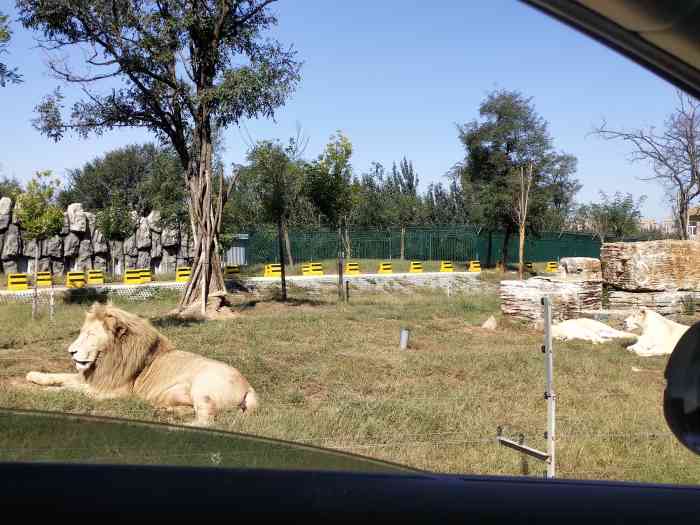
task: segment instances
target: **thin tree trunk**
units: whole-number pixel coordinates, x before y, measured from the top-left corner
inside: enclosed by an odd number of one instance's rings
[[[524,272],[524,253],[525,231],[525,223],[519,225],[519,279],[522,281]]]
[[[492,232],[490,229],[488,232],[487,243],[486,266],[490,268],[491,267],[493,266],[493,245]]]
[[[400,258],[401,260],[405,260],[405,226],[401,227],[400,248]]]
[[[681,240],[688,240],[688,203],[687,199],[683,193],[679,191],[677,199],[677,203],[679,226],[680,231],[679,232]]]
[[[293,267],[294,261],[292,257],[291,245],[290,241],[288,228],[285,221],[284,228],[284,238],[286,250],[288,264]]]
[[[502,250],[502,270],[505,274],[507,268],[508,252],[508,243],[512,232],[509,226],[506,230],[503,243]]]
[[[285,262],[283,241],[285,229],[283,219],[280,218],[278,221],[278,241],[279,255],[281,267],[281,279],[282,301],[287,302],[286,272],[286,266]]]
[[[36,318],[38,298],[37,277],[38,271],[38,267],[40,244],[40,242],[37,238],[35,241],[36,246],[35,251],[35,260],[34,271],[33,288],[32,311],[32,321]]]

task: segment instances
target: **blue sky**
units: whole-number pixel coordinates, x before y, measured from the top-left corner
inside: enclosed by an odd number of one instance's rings
[[[439,1],[430,3],[407,0],[332,2],[282,0],[273,6],[280,22],[273,35],[285,43],[293,44],[304,62],[301,85],[288,103],[277,113],[276,120],[249,121],[225,131],[226,162],[243,162],[248,139],[285,138],[294,135],[298,121],[309,139],[306,155],[315,158],[334,130],[341,129],[354,143],[353,166],[358,174],[368,169],[372,160],[388,165],[406,155],[418,170],[422,187],[443,179],[445,172],[464,155],[454,125],[477,118],[479,104],[490,90],[497,88],[516,89],[533,98],[537,111],[549,122],[556,149],[574,154],[579,160],[578,177],[584,186],[577,199],[582,203],[597,198],[598,191],[621,191],[647,195],[644,214],[658,219],[668,215],[663,192],[656,183],[638,180],[650,173],[646,165],[628,163],[629,148],[624,144],[604,141],[588,133],[604,118],[614,127],[660,126],[675,106],[675,93],[669,84],[603,46],[519,2],[503,0],[485,1]],[[60,176],[109,150],[126,144],[153,140],[145,130],[123,130],[85,141],[70,137],[55,145],[30,127],[34,107],[58,82],[48,75],[43,53],[35,47],[34,36],[13,22],[14,36],[6,62],[21,69],[26,82],[0,90],[1,125],[0,130],[0,174],[27,180],[35,170],[51,169]],[[0,9],[15,18],[12,0],[0,0]],[[69,102],[77,93],[69,87],[63,90]]]

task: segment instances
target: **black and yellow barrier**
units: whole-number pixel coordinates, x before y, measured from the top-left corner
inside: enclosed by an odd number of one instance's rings
[[[473,261],[469,261],[469,263],[467,271],[473,273],[477,273],[481,272],[481,268],[480,261],[476,260],[471,260]]]
[[[177,267],[176,270],[176,279],[175,277],[176,282],[189,282],[191,275],[191,267]]]
[[[535,271],[534,266],[532,262],[525,262],[525,269],[531,273],[535,273]]]
[[[88,270],[87,275],[87,285],[101,285],[105,284],[105,279],[103,270]]]
[[[29,290],[29,281],[27,273],[9,273],[7,279],[7,286],[8,290],[15,291]]]
[[[423,271],[423,266],[421,262],[415,261],[411,261],[410,264],[409,269],[409,273],[422,273]]]
[[[51,272],[46,271],[44,272],[37,272],[36,277],[36,283],[37,287],[48,287],[52,286],[52,276]]]
[[[85,287],[86,283],[86,277],[85,272],[72,271],[66,274],[66,288],[81,288]]]
[[[141,271],[140,269],[131,269],[125,271],[123,279],[123,284],[129,284],[133,285],[138,284],[142,284]]]
[[[149,283],[152,282],[152,274],[150,269],[139,269],[140,274],[141,284]]]
[[[392,263],[390,262],[383,262],[379,264],[378,272],[376,273],[383,274],[392,274],[393,272]]]
[[[548,261],[546,264],[545,268],[545,272],[550,273],[557,273],[558,271],[558,265],[557,261]]]
[[[241,271],[241,269],[239,265],[225,265],[224,268],[223,275],[224,279],[230,278],[233,277],[240,275]]]
[[[302,275],[307,276],[323,276],[324,272],[323,267],[321,263],[315,263],[306,263],[302,265]]]
[[[441,261],[440,263],[439,272],[445,273],[454,272],[455,270],[453,263],[450,261]]]
[[[263,277],[281,277],[281,264],[277,263],[265,265]]]
[[[361,273],[360,267],[359,263],[355,262],[348,262],[345,267],[344,270],[344,274],[349,275],[360,275]]]

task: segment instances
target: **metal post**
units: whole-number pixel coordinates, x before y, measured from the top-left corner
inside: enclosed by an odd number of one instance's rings
[[[403,327],[400,331],[400,344],[399,349],[401,350],[405,350],[408,348],[409,340],[409,330]]]
[[[553,384],[553,354],[551,330],[551,301],[549,297],[543,297],[542,302],[544,309],[544,330],[545,342],[543,350],[545,355],[546,385],[545,398],[547,402],[547,430],[546,434],[547,444],[547,478],[555,478],[555,443],[556,439],[555,428],[556,397]]]

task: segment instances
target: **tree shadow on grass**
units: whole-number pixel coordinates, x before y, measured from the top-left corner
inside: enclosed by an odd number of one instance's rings
[[[184,318],[171,315],[165,315],[150,320],[151,324],[155,327],[160,329],[176,327],[190,327],[195,325],[199,325],[206,322],[208,320],[195,318]]]
[[[109,298],[109,294],[104,290],[93,288],[76,288],[74,289],[68,289],[62,292],[61,295],[64,303],[71,304],[76,304],[80,305],[91,304],[95,302],[106,303]]]

